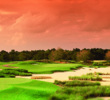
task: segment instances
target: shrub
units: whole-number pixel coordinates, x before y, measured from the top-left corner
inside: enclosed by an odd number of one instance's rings
[[[99,61],[98,66],[103,66],[103,64],[104,63],[100,62]]]
[[[97,62],[93,62],[92,66],[93,65],[94,66],[98,66],[98,63]]]

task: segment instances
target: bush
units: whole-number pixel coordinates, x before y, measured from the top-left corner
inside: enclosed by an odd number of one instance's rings
[[[63,85],[68,81],[60,81],[56,80],[55,79],[54,84],[59,85]]]
[[[93,62],[92,66],[93,65],[94,66],[98,66],[98,63],[97,62]]]

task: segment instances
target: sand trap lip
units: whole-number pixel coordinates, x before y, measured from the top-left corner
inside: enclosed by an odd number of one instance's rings
[[[110,100],[110,97],[97,97],[104,100]],[[96,98],[95,97],[95,99],[96,99]]]
[[[37,64],[31,64],[34,65],[39,65]]]

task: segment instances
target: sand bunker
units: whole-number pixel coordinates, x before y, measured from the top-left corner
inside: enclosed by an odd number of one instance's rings
[[[35,76],[39,77],[37,76],[45,76],[53,78],[51,79],[37,79],[39,80],[49,82],[54,82],[55,80],[68,81],[69,80],[68,77],[71,76],[79,76],[89,73],[101,72],[104,73],[110,73],[110,67],[104,68],[96,68],[98,69],[92,68],[88,68],[84,67],[86,68],[82,68],[78,70],[66,72],[56,72],[52,74],[34,74],[31,76],[18,76],[15,78],[27,78],[31,79],[31,77]],[[101,85],[110,85],[110,78],[103,78],[103,81],[101,81]],[[110,77],[110,75],[103,75],[103,77]]]

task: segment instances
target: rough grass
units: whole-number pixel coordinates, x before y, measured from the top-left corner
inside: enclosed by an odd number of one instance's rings
[[[97,86],[95,85],[100,86],[100,83],[99,82],[95,82],[83,81],[73,80],[75,81],[61,81],[55,80],[54,84],[59,85],[65,87],[63,86],[69,87],[82,86]]]
[[[33,80],[29,79],[16,79],[6,78],[4,79],[0,79],[0,100],[48,100],[49,96],[55,92],[59,87],[58,87],[51,83],[40,81]]]
[[[30,72],[38,74],[49,74],[54,72],[58,72],[69,71],[83,67],[85,66],[81,64],[62,64],[48,63],[35,62],[31,63],[30,61],[21,61],[23,62],[19,62],[15,64],[11,64],[10,66],[19,67],[21,69],[25,69],[29,71]]]
[[[88,75],[76,76],[70,76],[69,79],[72,80],[84,80],[97,81],[102,81],[102,77],[101,77],[98,75],[90,74],[86,74]]]
[[[89,73],[86,75],[110,75],[110,73],[104,73],[100,72],[96,72],[94,73]]]
[[[95,87],[91,86],[88,86],[84,87],[76,87],[72,88],[74,87],[70,88],[66,88],[68,87],[60,89],[54,94],[54,95],[50,97],[50,100],[88,100],[86,99],[91,98],[95,97],[93,98],[98,97],[109,97],[110,95],[110,86],[93,86]],[[77,99],[72,99],[72,98],[76,98]]]
[[[20,69],[4,69],[0,71],[0,78],[4,78],[2,77],[7,78],[12,78],[10,77],[14,78],[16,76],[31,76],[32,74],[33,73],[29,73],[28,70]]]
[[[105,100],[101,98],[92,98],[90,99],[86,99],[89,100]]]

